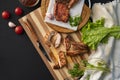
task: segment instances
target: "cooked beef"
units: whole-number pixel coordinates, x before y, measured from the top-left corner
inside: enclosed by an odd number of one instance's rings
[[[59,57],[58,64],[59,62],[60,67],[63,67],[67,65],[67,60],[66,59],[65,52],[61,51],[58,53]]]
[[[53,68],[54,69],[60,69],[60,67],[59,63],[58,63],[54,65]]]
[[[62,21],[66,23],[68,21],[69,17],[69,10],[67,5],[63,3],[55,3],[54,10],[54,15],[57,21]]]
[[[67,35],[64,40],[64,44],[67,52],[69,49],[70,49],[72,41],[73,42],[74,42],[73,38],[69,35]]]
[[[75,42],[71,44],[73,45],[75,50],[84,50],[89,49],[88,46],[81,42]]]
[[[87,45],[86,45],[81,42],[74,42],[70,45],[72,45],[72,50],[71,48],[68,52],[67,50],[67,55],[72,56],[85,53],[89,53],[89,49]]]
[[[60,33],[58,33],[55,35],[56,37],[54,44],[54,47],[57,48],[59,47],[61,43],[62,37]]]
[[[71,50],[66,52],[67,55],[70,56],[74,56],[85,53],[88,53],[88,50],[86,49],[84,50]]]
[[[59,58],[58,59],[58,63],[53,66],[54,69],[59,69],[67,65],[67,60],[65,54],[65,52],[61,51],[58,53]]]
[[[50,32],[45,35],[45,42],[50,48],[51,46],[52,45],[56,48],[58,48],[60,45],[62,37],[60,33],[53,31]]]
[[[50,47],[51,47],[52,39],[56,34],[56,32],[54,31],[50,31],[52,32],[48,32],[45,36],[44,39],[45,37],[45,43]]]
[[[90,52],[89,47],[83,43],[81,42],[77,42],[69,35],[68,34],[64,40],[64,44],[66,49],[66,54],[70,56],[74,56],[79,54],[88,53]]]
[[[57,4],[58,3],[69,3],[70,0],[55,0]]]

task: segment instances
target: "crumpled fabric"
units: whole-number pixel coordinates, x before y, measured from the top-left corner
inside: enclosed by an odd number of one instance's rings
[[[105,45],[101,44],[100,44],[95,52],[92,52],[92,55],[89,56],[88,61],[91,64],[95,65],[94,62],[90,62],[89,60],[98,58],[105,61],[109,66],[111,71],[110,73],[105,73],[105,75],[102,71],[92,70],[86,70],[83,76],[80,80],[87,80],[87,76],[90,75],[90,79],[88,80],[120,80],[120,48],[119,50],[120,46],[120,40],[116,40],[112,37],[111,36],[108,42],[109,43]],[[103,26],[108,27],[112,27],[114,25],[120,25],[120,15],[119,17],[120,9],[119,11],[120,7],[120,4],[115,1],[114,1],[107,3],[103,4],[99,3],[95,3],[92,8],[92,13],[91,18],[92,16],[93,22],[94,22],[99,19],[101,19],[101,17],[105,17],[105,25]],[[95,8],[97,8],[98,9],[99,7],[98,13]],[[100,10],[101,8],[101,12]],[[94,14],[95,13],[97,14]]]

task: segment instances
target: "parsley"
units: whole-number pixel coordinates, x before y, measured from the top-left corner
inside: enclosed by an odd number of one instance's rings
[[[70,16],[69,21],[70,25],[73,27],[74,27],[78,26],[80,22],[82,19],[81,17],[77,15],[78,16],[73,16],[75,17]]]
[[[83,68],[81,69],[79,64],[78,63],[73,65],[75,66],[71,69],[67,71],[69,72],[67,73],[71,74],[72,77],[80,77],[84,75],[85,70],[96,70],[106,72],[110,72],[110,70],[107,66],[106,68],[106,63],[103,61],[98,61],[97,64],[99,65],[95,66],[89,63],[85,60],[80,61],[84,64],[80,66]],[[90,76],[89,74],[87,77],[87,80],[89,80]]]
[[[71,74],[72,77],[78,77],[83,76],[84,72],[84,70],[82,70],[79,68],[79,64],[74,64],[74,65],[73,69],[68,70],[68,73]]]

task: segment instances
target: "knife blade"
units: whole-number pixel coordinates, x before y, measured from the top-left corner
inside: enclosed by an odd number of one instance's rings
[[[51,57],[50,59],[46,51],[43,47],[39,40],[37,33],[36,33],[34,28],[29,20],[26,18],[24,22],[24,23],[28,29],[32,34],[32,37],[33,35],[35,42],[36,40],[36,44],[42,52],[43,54],[47,59],[47,60],[51,62]]]
[[[47,53],[39,41],[37,41],[38,45],[42,52],[51,63],[51,60],[48,55]]]

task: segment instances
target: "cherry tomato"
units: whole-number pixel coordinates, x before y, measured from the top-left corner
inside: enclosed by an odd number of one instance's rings
[[[2,14],[2,18],[7,19],[10,17],[10,13],[7,11],[3,11]]]
[[[23,11],[20,7],[16,7],[18,8],[15,8],[15,14],[18,15],[22,15]]]
[[[16,34],[22,34],[23,33],[23,29],[22,26],[16,26],[15,31]]]

